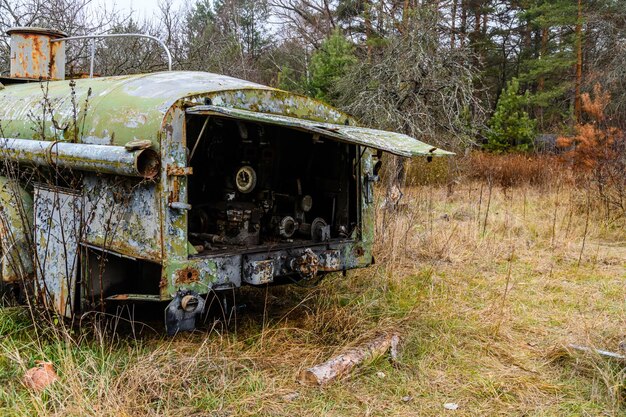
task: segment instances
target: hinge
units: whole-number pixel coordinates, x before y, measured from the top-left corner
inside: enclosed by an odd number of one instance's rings
[[[188,176],[193,174],[193,167],[182,167],[175,165],[169,165],[168,163],[166,170],[167,175],[170,176]]]

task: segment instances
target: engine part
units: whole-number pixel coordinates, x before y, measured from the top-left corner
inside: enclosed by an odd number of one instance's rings
[[[168,336],[172,336],[182,331],[193,331],[195,328],[196,319],[204,310],[205,303],[203,298],[193,291],[178,291],[173,299],[168,305],[165,312],[166,320],[166,328]]]
[[[188,313],[192,313],[197,310],[198,307],[200,302],[200,298],[197,296],[189,294],[186,295],[181,298],[181,309]]]
[[[298,232],[302,235],[307,237],[311,236],[311,224],[309,223],[300,223],[299,226]]]
[[[303,212],[307,213],[308,212],[312,209],[313,201],[312,197],[309,195],[304,195],[300,200],[300,208]]]
[[[225,238],[222,236],[214,234],[206,233],[190,233],[190,236],[204,240],[210,243],[225,243]]]
[[[218,204],[212,208],[211,216],[213,224],[210,225],[209,230],[215,234],[223,237],[224,243],[236,245],[250,246],[259,244],[259,235],[261,227],[260,223],[260,219],[263,213],[261,209],[257,208],[254,203],[241,202],[235,201],[236,202],[222,203]]]
[[[291,238],[295,233],[298,229],[297,224],[293,217],[289,216],[285,216],[279,221],[278,226],[278,233],[281,237],[286,238]]]
[[[320,262],[319,258],[311,249],[307,248],[303,252],[300,256],[295,257],[290,260],[290,266],[293,272],[295,272],[299,275],[304,279],[310,279],[316,276],[319,269]]]
[[[236,174],[235,181],[237,190],[243,194],[247,194],[253,191],[256,186],[257,180],[257,175],[255,170],[251,166],[248,165],[240,167]]]
[[[330,227],[323,218],[315,218],[311,224],[311,240],[318,242],[322,241],[326,241],[330,239]]]

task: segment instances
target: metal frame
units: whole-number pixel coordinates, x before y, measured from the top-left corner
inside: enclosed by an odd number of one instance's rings
[[[95,54],[95,42],[96,38],[137,37],[145,38],[153,40],[159,43],[161,47],[165,50],[168,60],[168,71],[172,71],[172,56],[166,44],[160,39],[150,35],[138,33],[122,33],[118,34],[108,34],[90,35],[74,36],[50,40],[53,42],[58,42],[72,40],[91,39],[91,45],[90,68],[89,78],[93,78]]]

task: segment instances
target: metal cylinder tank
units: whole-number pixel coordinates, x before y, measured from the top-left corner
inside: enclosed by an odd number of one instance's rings
[[[47,80],[63,80],[65,76],[65,42],[54,42],[54,40],[68,36],[64,32],[49,29],[33,27],[17,27],[9,29],[7,33],[10,37],[11,62],[10,67],[10,77],[18,79]]]

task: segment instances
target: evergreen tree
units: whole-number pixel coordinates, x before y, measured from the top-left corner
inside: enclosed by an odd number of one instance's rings
[[[345,75],[348,68],[357,61],[354,51],[354,45],[342,35],[340,31],[336,30],[329,38],[324,41],[320,49],[314,52],[311,58],[310,73],[310,80],[308,88],[309,92],[315,97],[332,103],[337,97],[334,87],[339,79]]]
[[[507,88],[501,93],[495,112],[489,122],[489,128],[487,136],[488,141],[484,148],[496,152],[519,151],[527,151],[532,150],[534,143],[536,124],[524,109],[525,105],[528,100],[528,92],[524,95],[519,95],[519,81],[514,78],[507,84]]]
[[[520,20],[524,22],[527,27],[525,35],[528,39],[525,43],[520,55],[519,81],[530,92],[529,103],[544,130],[559,124],[568,114],[574,98],[574,70],[577,58],[576,45],[577,3],[573,0],[534,0],[525,9],[520,11]]]

